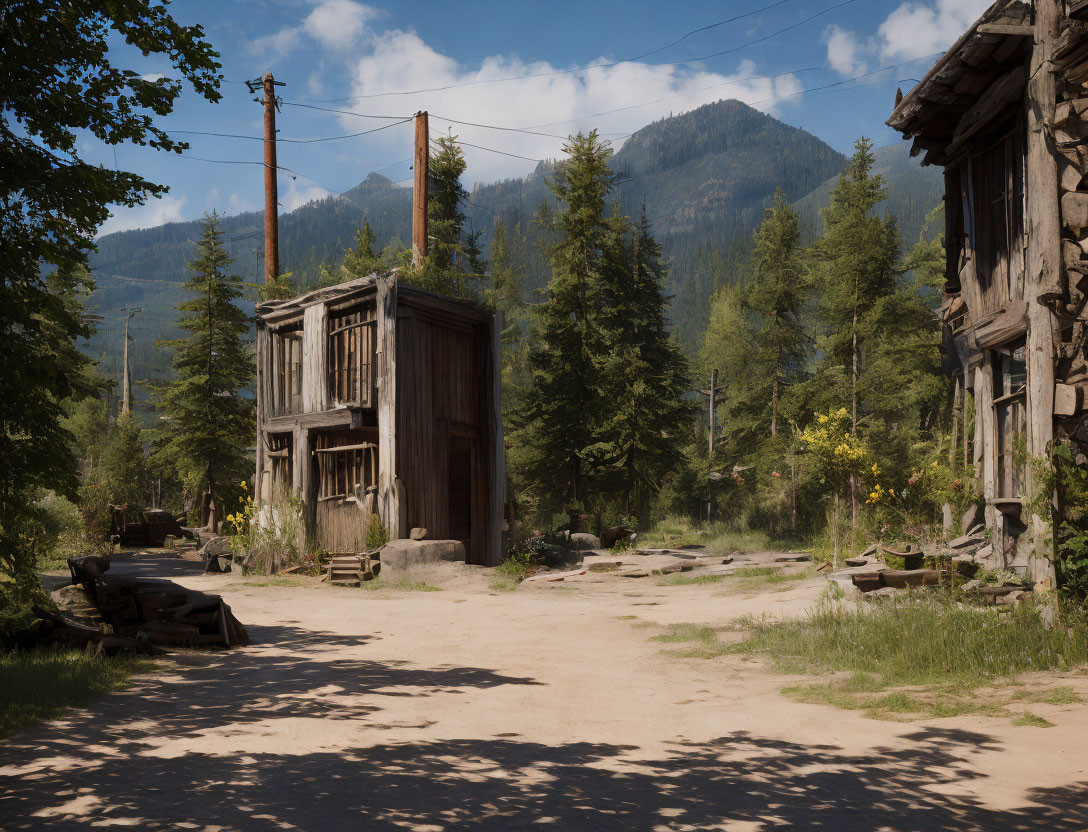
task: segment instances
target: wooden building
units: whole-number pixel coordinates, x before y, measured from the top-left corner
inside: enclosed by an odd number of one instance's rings
[[[955,43],[907,95],[899,97],[888,124],[913,141],[912,155],[924,154],[922,163],[942,165],[945,173],[946,285],[941,310],[947,366],[957,379],[965,459],[981,482],[997,566],[1016,569],[1044,582],[1053,579],[1048,554],[1054,538],[1045,521],[1026,507],[1035,491],[1039,459],[1049,459],[1055,442],[1067,443],[1081,460],[1088,443],[1085,397],[1088,380],[1086,299],[1088,286],[1088,0],[999,0]],[[973,432],[967,432],[969,403],[973,403]]]
[[[414,526],[428,529],[428,538],[462,540],[468,562],[492,566],[500,562],[505,480],[496,319],[475,305],[399,283],[393,272],[320,289],[290,300],[261,303],[257,308],[257,470],[255,485],[257,502],[269,503],[278,490],[301,496],[307,527],[320,546],[332,552],[362,552],[370,516],[376,511],[391,539],[407,537]]]

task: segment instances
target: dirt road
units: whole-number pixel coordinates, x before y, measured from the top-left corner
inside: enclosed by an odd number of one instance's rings
[[[791,681],[738,658],[682,659],[651,639],[657,623],[724,623],[745,612],[801,610],[821,592],[820,579],[791,582],[788,590],[728,594],[718,586],[662,586],[654,579],[627,580],[604,576],[490,593],[486,574],[448,580],[442,592],[379,592],[311,586],[256,586],[225,575],[203,577],[186,561],[143,557],[115,568],[169,576],[195,588],[223,593],[254,639],[251,647],[230,652],[175,655],[161,672],[53,723],[44,724],[0,744],[0,829],[277,830],[664,830],[819,830],[823,832],[943,830],[1036,830],[1080,832],[1088,826],[1088,707],[1077,706],[1049,715],[1058,727],[1040,730],[982,716],[902,723],[868,720],[857,713],[789,701],[777,692]]]

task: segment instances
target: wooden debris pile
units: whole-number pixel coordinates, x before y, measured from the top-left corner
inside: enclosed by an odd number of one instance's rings
[[[84,624],[69,615],[35,611],[54,630],[65,631],[57,637],[80,644],[99,641],[106,648],[141,648],[147,645],[195,647],[209,645],[229,647],[249,644],[248,633],[221,597],[187,589],[168,580],[108,575],[109,558],[93,556],[68,560],[74,584],[82,585],[84,597],[75,601],[84,605],[82,610],[73,609],[84,621],[88,620],[87,606],[93,605],[99,619],[113,634],[108,636],[106,628]]]

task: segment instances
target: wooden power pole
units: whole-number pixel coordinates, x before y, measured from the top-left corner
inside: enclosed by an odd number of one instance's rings
[[[129,354],[129,345],[130,341],[129,328],[130,321],[135,314],[142,311],[142,308],[126,308],[125,337],[123,356],[123,370],[122,393],[121,414],[130,414],[132,402],[131,377]]]
[[[427,112],[421,111],[415,115],[415,128],[413,210],[412,265],[418,268],[427,252],[427,215],[428,193],[429,143],[429,125]]]
[[[268,72],[261,79],[246,82],[252,94],[259,90],[263,91],[263,99],[255,99],[264,106],[264,166],[265,212],[264,222],[265,238],[265,284],[273,284],[279,274],[278,241],[278,197],[276,119],[278,104],[275,87],[286,85],[275,80],[272,72]]]
[[[711,373],[711,383],[709,389],[698,391],[704,395],[708,396],[708,461],[711,467],[713,463],[713,459],[715,439],[717,429],[716,424],[716,399],[717,393],[725,389],[725,385],[718,386],[718,372],[715,368]],[[707,501],[706,508],[708,521],[710,519],[712,506],[711,489],[711,479],[707,480]]]

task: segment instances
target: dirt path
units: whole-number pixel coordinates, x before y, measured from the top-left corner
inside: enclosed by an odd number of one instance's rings
[[[867,830],[1038,830],[1080,832],[1088,826],[1088,709],[1079,705],[1048,715],[1059,727],[1039,730],[981,717],[901,723],[874,721],[852,712],[791,702],[777,693],[788,681],[732,656],[709,660],[672,658],[644,622],[725,623],[741,613],[801,609],[821,592],[816,578],[760,594],[724,593],[720,586],[661,586],[655,579],[621,580],[606,575],[491,594],[484,574],[449,580],[443,592],[378,592],[320,587],[252,586],[226,576],[198,576],[186,562],[144,558],[130,567],[224,594],[253,637],[253,647],[226,653],[178,655],[163,673],[0,744],[0,830],[105,828],[231,830],[561,830]]]

